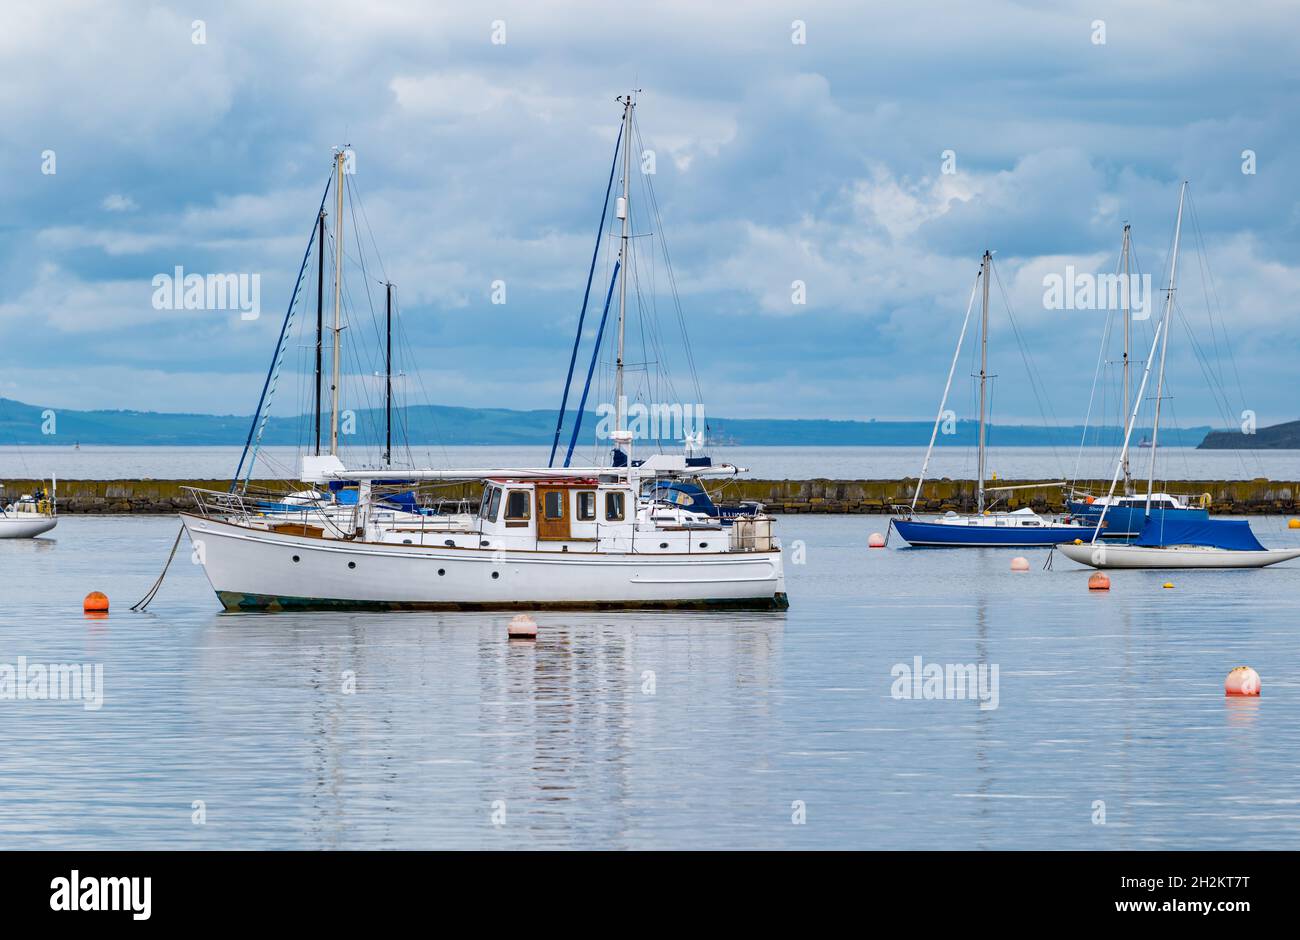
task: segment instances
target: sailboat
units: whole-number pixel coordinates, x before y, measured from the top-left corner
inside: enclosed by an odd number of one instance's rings
[[[24,494],[11,502],[0,502],[0,539],[19,538],[32,538],[52,530],[57,525],[57,481],[52,479],[50,490],[40,489],[30,494]]]
[[[990,488],[986,484],[986,385],[988,377],[987,345],[989,316],[989,282],[992,264],[992,253],[985,251],[971,296],[926,454],[911,505],[899,508],[890,525],[913,547],[988,547],[992,546],[1047,547],[1077,537],[1090,537],[1095,529],[1072,521],[1044,518],[1029,508],[997,512],[986,509],[986,491],[1013,489],[1009,487]],[[976,513],[963,515],[952,511],[932,519],[915,518],[914,514],[935,444],[976,295],[982,285],[981,358],[979,377],[978,483]]]
[[[1154,333],[1143,376],[1129,416],[1122,450],[1102,509],[1096,534],[1086,543],[1081,540],[1056,546],[1067,558],[1098,569],[1123,568],[1260,568],[1300,557],[1300,549],[1267,549],[1259,542],[1246,521],[1189,517],[1153,510],[1153,489],[1170,325],[1175,296],[1183,214],[1187,185],[1185,180],[1180,189],[1164,314]],[[1157,350],[1159,358],[1144,522],[1137,538],[1129,544],[1098,544],[1120,477],[1128,465],[1131,435]]]
[[[1202,521],[1208,518],[1209,497],[1203,495],[1199,505],[1192,505],[1189,496],[1168,494],[1164,492],[1135,495],[1129,458],[1126,453],[1121,460],[1123,493],[1097,497],[1088,494],[1067,500],[1067,508],[1072,517],[1094,526],[1101,524],[1103,510],[1106,515],[1102,536],[1108,539],[1131,539],[1139,535],[1148,516],[1157,516],[1169,521]],[[1123,228],[1120,265],[1124,284],[1122,380],[1121,415],[1127,416],[1130,404],[1131,357],[1130,350],[1132,320],[1131,227],[1127,222]],[[1139,443],[1139,448],[1151,448],[1151,441],[1144,437]]]
[[[663,486],[737,474],[742,469],[693,454],[690,443],[681,454],[657,453],[637,459],[622,402],[626,300],[632,238],[629,215],[634,95],[619,97],[623,113],[611,176],[622,161],[622,194],[615,203],[622,234],[604,311],[619,288],[613,451],[598,464],[508,468],[348,468],[339,457],[340,368],[344,155],[337,151],[332,179],[336,197],[333,365],[328,453],[304,455],[299,478],[311,488],[295,493],[288,512],[282,495],[253,493],[237,479],[228,492],[191,489],[199,509],[180,516],[212,588],[228,610],[343,609],[527,609],[708,608],[785,609],[787,604],[780,543],[761,507],[724,521],[690,489]],[[481,497],[474,512],[441,513],[418,502],[425,486],[448,481],[481,480]],[[244,455],[256,438],[263,406],[260,401]],[[584,406],[599,348],[598,338],[582,399]],[[324,242],[322,224],[312,235]],[[283,354],[277,347],[272,373]]]

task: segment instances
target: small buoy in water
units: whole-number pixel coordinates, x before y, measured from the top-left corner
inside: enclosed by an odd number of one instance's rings
[[[875,532],[870,534],[868,541],[868,546],[871,548],[884,548],[886,544],[886,539],[881,533]]]
[[[535,639],[538,631],[537,625],[531,616],[524,614],[518,614],[511,619],[508,628],[508,636],[512,638]]]
[[[1258,674],[1252,667],[1240,666],[1231,670],[1225,680],[1225,695],[1256,696],[1260,695],[1261,687],[1261,680]]]
[[[92,591],[86,597],[83,604],[83,608],[84,612],[107,612],[109,609],[109,598],[104,594],[97,591]]]
[[[1175,585],[1171,582],[1166,582],[1161,586],[1165,589],[1173,589]]]
[[[1013,558],[1010,564],[1010,570],[1017,572],[1029,571],[1030,567],[1028,560],[1022,556],[1018,556]]]
[[[1106,591],[1110,589],[1110,580],[1108,576],[1103,573],[1099,572],[1091,575],[1088,581],[1088,589],[1092,591]]]
[[[1291,518],[1288,523],[1288,527],[1291,529],[1300,529],[1300,518]]]

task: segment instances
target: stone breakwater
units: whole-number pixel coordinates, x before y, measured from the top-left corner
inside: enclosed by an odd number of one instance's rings
[[[719,503],[730,506],[743,501],[759,501],[776,514],[821,513],[839,514],[888,512],[891,506],[910,504],[916,480],[771,480],[737,479],[709,482],[709,489]],[[59,511],[64,514],[169,514],[194,508],[194,499],[182,486],[225,491],[230,481],[210,480],[60,480],[58,486]],[[1300,483],[1259,479],[1248,481],[1168,481],[1163,487],[1169,492],[1197,497],[1208,492],[1211,512],[1236,515],[1300,513]],[[1063,488],[1039,481],[1003,480],[994,485],[1031,487],[1003,492],[990,491],[989,499],[1001,499],[996,508],[1030,508],[1048,513],[1064,510]],[[977,489],[974,480],[928,480],[916,509],[921,512],[972,511]],[[471,482],[439,484],[437,495],[448,500],[476,500],[482,484]],[[41,486],[38,480],[7,480],[0,484],[0,500],[8,502]],[[282,480],[253,480],[249,486],[285,492],[295,485]]]

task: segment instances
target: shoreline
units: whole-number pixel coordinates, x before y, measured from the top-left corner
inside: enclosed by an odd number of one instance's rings
[[[888,513],[894,505],[909,505],[916,485],[916,478],[774,480],[738,478],[714,483],[707,488],[716,502],[729,506],[744,501],[760,501],[775,515]],[[193,508],[194,501],[182,486],[225,491],[229,486],[229,479],[145,479],[81,480],[71,479],[58,482],[58,505],[60,514],[121,514],[166,515]],[[1211,514],[1240,515],[1274,515],[1300,512],[1300,481],[1254,480],[1165,480],[1160,489],[1196,497],[1209,493]],[[919,513],[974,511],[977,489],[975,480],[938,479],[927,481],[916,507]],[[1016,509],[1027,507],[1045,513],[1064,511],[1064,489],[1053,481],[1005,479],[991,485],[1025,487],[1010,491],[997,508]],[[444,499],[478,501],[479,481],[448,481],[439,486],[439,495]],[[0,500],[7,502],[41,485],[41,480],[11,479],[0,482]],[[284,479],[259,479],[248,482],[251,487],[287,491],[303,484]],[[1104,482],[1092,492],[1104,493],[1109,484]]]

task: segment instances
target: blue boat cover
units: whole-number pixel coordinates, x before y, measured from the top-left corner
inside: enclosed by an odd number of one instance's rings
[[[1153,516],[1147,520],[1139,536],[1133,544],[1139,546],[1195,545],[1216,547],[1227,550],[1252,551],[1264,551],[1264,547],[1256,538],[1246,520],[1205,519],[1201,520]]]

